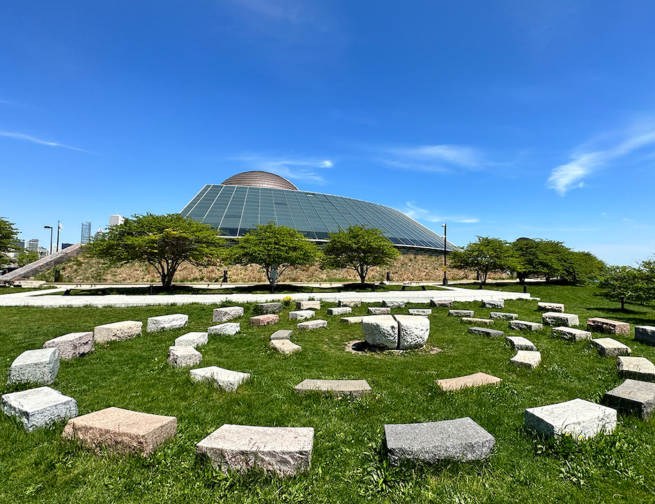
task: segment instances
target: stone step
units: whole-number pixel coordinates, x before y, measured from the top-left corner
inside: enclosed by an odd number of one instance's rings
[[[293,388],[298,393],[316,392],[325,393],[332,393],[338,396],[348,395],[359,396],[370,393],[372,389],[366,380],[328,380],[306,379]]]
[[[352,308],[361,306],[362,301],[360,299],[356,300],[339,300],[338,305],[340,307],[348,307]]]
[[[617,365],[619,376],[632,379],[651,382],[655,382],[655,365],[647,359],[642,357],[637,357],[619,356],[617,359]]]
[[[279,322],[279,316],[275,314],[267,314],[251,317],[249,320],[250,325],[256,326],[260,326],[273,325]]]
[[[275,332],[270,336],[270,341],[279,340],[289,340],[294,331],[291,330],[279,330]]]
[[[374,315],[386,315],[391,313],[391,309],[386,307],[368,307],[368,313]]]
[[[103,343],[111,341],[121,341],[133,338],[142,334],[142,322],[136,321],[124,321],[122,322],[118,322],[94,327],[94,341],[97,343]]]
[[[193,381],[210,381],[216,386],[230,392],[234,391],[242,384],[250,379],[250,374],[228,370],[215,366],[210,367],[190,370],[190,376]]]
[[[273,314],[281,312],[283,308],[283,304],[280,302],[274,302],[270,303],[260,303],[255,305],[255,311],[260,314]]]
[[[479,387],[499,383],[503,381],[501,379],[481,372],[473,374],[454,378],[436,380],[436,384],[444,391],[454,391],[471,387]]]
[[[405,302],[403,301],[388,300],[384,300],[382,301],[382,305],[383,307],[394,308],[404,308],[405,306]]]
[[[175,367],[185,367],[197,365],[202,361],[202,354],[193,347],[191,346],[173,346],[169,347],[168,360],[169,364]]]
[[[336,308],[328,308],[327,310],[327,314],[330,315],[344,315],[352,313],[352,309],[349,307],[338,307]]]
[[[491,319],[474,318],[470,317],[463,317],[462,319],[461,317],[461,322],[466,323],[472,323],[488,325],[493,325],[495,320]]]
[[[468,330],[469,333],[477,334],[490,337],[495,337],[504,336],[504,332],[488,328],[478,327],[469,327]]]
[[[536,351],[537,349],[534,343],[523,337],[506,337],[506,341],[515,349],[517,350]]]
[[[208,334],[217,335],[234,335],[240,332],[240,323],[231,323],[229,322],[209,327],[207,331]],[[276,317],[278,315],[273,315]]]
[[[482,300],[482,307],[485,308],[504,308],[504,300],[502,299],[485,299],[487,300]]]
[[[56,378],[60,366],[59,351],[57,348],[42,349],[25,351],[16,358],[11,365],[9,371],[7,384],[10,385],[28,383],[52,384]]]
[[[213,322],[226,322],[235,318],[238,318],[244,315],[244,307],[229,307],[217,308],[213,310]]]
[[[587,320],[587,330],[593,332],[617,335],[630,335],[630,327],[629,323],[622,322],[601,318],[592,318]]]
[[[473,317],[474,315],[474,311],[472,310],[449,310],[448,314],[449,316],[462,317]]]
[[[509,328],[514,330],[525,331],[539,331],[543,330],[543,324],[539,323],[532,322],[526,321],[514,320],[509,322]]]
[[[297,324],[297,330],[312,330],[322,328],[326,328],[328,325],[327,321],[318,319],[320,320],[313,320],[304,322]]]
[[[571,435],[575,439],[580,438],[591,438],[602,432],[608,434],[612,433],[616,427],[617,417],[616,410],[580,399],[575,399],[570,401],[539,407],[526,409],[524,422],[527,429],[549,436]]]
[[[490,316],[491,319],[512,320],[518,319],[518,314],[513,313],[497,312],[492,312],[491,311]]]
[[[148,318],[147,328],[147,332],[155,332],[178,329],[184,327],[188,324],[188,315],[182,314],[174,314]]]
[[[532,369],[538,367],[541,362],[541,356],[540,352],[536,351],[525,351],[521,350],[509,361],[512,363],[520,367],[524,367]]]
[[[579,325],[579,320],[578,315],[555,312],[547,312],[542,315],[542,320],[545,325],[554,326],[559,326],[570,327]]]
[[[649,345],[655,345],[655,327],[651,326],[635,326],[635,340]]]
[[[597,349],[599,355],[604,356],[604,357],[609,356],[613,357],[621,355],[631,355],[631,349],[627,346],[617,341],[610,338],[591,339],[591,345]]]
[[[408,311],[409,315],[426,316],[428,316],[432,314],[432,310],[430,309],[409,309]]]
[[[175,346],[190,346],[194,348],[204,345],[208,343],[208,332],[191,332],[179,337],[175,339]]]
[[[39,428],[43,428],[60,421],[76,417],[78,413],[77,402],[72,398],[64,395],[58,391],[48,387],[41,387],[33,389],[2,395],[2,408],[5,415],[17,417],[23,424],[27,433]]]
[[[565,304],[552,303],[542,302],[538,302],[537,307],[538,305],[538,310],[540,310],[550,312],[558,312],[563,313],[565,308]]]
[[[300,346],[293,343],[287,339],[280,339],[278,340],[274,340],[270,341],[269,346],[281,353],[286,355],[299,352],[303,349]]]
[[[622,384],[606,393],[603,399],[603,403],[610,407],[626,413],[634,413],[640,416],[644,420],[648,420],[652,415],[655,408],[655,383],[627,379]]]
[[[453,304],[453,300],[451,299],[431,299],[430,302],[430,306],[437,307],[446,307],[451,308]]]
[[[296,310],[304,311],[307,310],[320,310],[321,308],[321,302],[319,301],[297,301],[296,304]]]
[[[42,348],[57,348],[59,351],[60,359],[68,360],[83,356],[93,351],[94,351],[94,345],[93,332],[81,332],[77,333],[72,333],[61,336],[45,342]]]
[[[565,327],[556,327],[552,329],[552,334],[561,338],[569,341],[573,341],[590,340],[592,336],[591,332],[573,328]]]
[[[316,315],[315,311],[311,310],[301,310],[297,311],[293,311],[289,312],[289,319],[292,320],[303,320],[312,318]]]

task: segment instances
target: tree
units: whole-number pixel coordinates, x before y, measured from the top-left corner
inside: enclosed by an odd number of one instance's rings
[[[169,288],[180,265],[185,262],[200,266],[215,265],[222,254],[222,247],[225,243],[211,227],[176,213],[161,215],[148,214],[144,215],[136,215],[125,220],[122,224],[109,227],[107,231],[85,246],[87,256],[108,260],[111,264],[125,264],[137,261],[143,261],[154,267],[160,276],[163,288]]]
[[[641,302],[644,291],[643,284],[644,275],[640,269],[628,266],[612,266],[607,268],[605,275],[601,279],[598,286],[602,289],[602,296],[612,301],[617,301],[621,303],[621,310],[625,310],[625,302]]]
[[[40,257],[38,252],[31,250],[27,250],[23,249],[18,252],[16,256],[16,262],[20,268],[35,261],[39,259]]]
[[[365,283],[368,272],[373,267],[389,266],[400,254],[390,241],[385,237],[381,230],[358,225],[349,227],[330,234],[329,241],[323,249],[322,268],[327,269],[353,269],[360,278],[361,284]]]
[[[0,266],[14,262],[7,254],[17,249],[14,244],[17,240],[18,231],[14,226],[14,224],[5,219],[0,216]]]
[[[469,243],[463,250],[450,252],[450,259],[453,268],[474,270],[479,274],[482,284],[486,284],[489,273],[494,272],[516,271],[517,267],[517,260],[511,247],[506,241],[499,239],[478,236],[476,242]]]
[[[289,267],[294,267],[314,264],[319,256],[319,249],[314,243],[309,241],[300,232],[285,226],[277,226],[273,221],[265,225],[257,225],[255,230],[251,231],[238,240],[237,244],[233,246],[226,257],[226,261],[232,264],[247,265],[254,264],[259,266],[264,272],[273,293],[280,277]]]
[[[585,284],[590,282],[599,280],[604,274],[607,268],[605,263],[589,252],[582,252],[569,250],[561,259],[563,270],[560,277],[563,281],[573,284]]]

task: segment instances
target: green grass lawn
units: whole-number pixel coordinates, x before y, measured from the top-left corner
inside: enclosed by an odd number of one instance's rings
[[[46,290],[54,288],[54,286],[43,286],[41,287],[30,288],[12,287],[0,287],[0,295],[5,294],[12,294],[24,292],[38,291],[42,290]]]
[[[212,324],[212,307],[195,305],[136,308],[0,308],[0,383],[5,384],[10,363],[23,351],[41,347],[46,340],[71,332],[92,331],[95,325],[126,320],[140,320],[171,313],[187,313],[191,319],[188,328],[98,346],[93,354],[71,361],[63,361],[53,388],[76,399],[81,415],[111,406],[178,417],[178,434],[149,458],[110,454],[99,455],[61,439],[63,424],[28,434],[16,420],[0,416],[0,501],[62,503],[275,502],[348,503],[355,502],[540,503],[655,502],[655,422],[622,415],[616,433],[578,444],[540,439],[523,428],[524,409],[579,398],[599,402],[605,391],[620,384],[614,358],[599,358],[588,342],[572,343],[550,337],[550,331],[522,334],[534,342],[542,354],[542,365],[534,371],[514,368],[508,361],[515,353],[502,338],[492,339],[467,333],[467,325],[448,315],[445,308],[433,309],[429,346],[442,348],[441,354],[420,351],[392,354],[354,355],[343,351],[346,342],[362,338],[361,325],[340,324],[339,317],[327,317],[325,302],[317,317],[328,320],[329,328],[303,333],[295,332],[292,340],[304,348],[301,353],[283,357],[268,348],[268,339],[275,329],[294,329],[286,307],[276,327],[252,328],[246,323],[253,307],[248,305],[241,321],[243,335],[210,337],[209,345],[199,348],[204,358],[201,367],[214,365],[253,374],[251,380],[232,394],[190,381],[188,369],[174,369],[167,364],[167,350],[176,337],[190,331],[203,331]],[[311,472],[284,480],[254,472],[245,476],[220,474],[195,457],[195,444],[225,423],[270,426],[314,427],[315,433]],[[383,424],[437,421],[469,416],[497,439],[492,456],[482,462],[390,467],[384,452]],[[650,308],[631,306],[628,312],[620,312],[617,305],[597,296],[594,287],[530,286],[530,292],[545,301],[566,303],[567,312],[579,314],[583,326],[588,317],[603,316],[636,324],[655,325],[655,315]],[[298,396],[292,387],[306,379],[367,379],[374,392],[358,400],[313,394]],[[504,379],[502,385],[442,394],[434,381],[482,371]],[[507,301],[505,311],[518,313],[522,320],[541,321],[535,301]],[[634,330],[629,338],[617,338],[632,347],[633,355],[655,360],[655,349],[633,341]],[[477,317],[487,317],[491,310],[479,308],[479,303],[457,303],[457,308],[474,309]],[[501,320],[492,327],[517,335]],[[353,309],[353,315],[364,314],[367,307]],[[2,394],[19,389],[2,385]]]

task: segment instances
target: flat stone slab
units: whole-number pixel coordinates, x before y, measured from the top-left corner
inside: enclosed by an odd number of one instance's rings
[[[390,315],[380,315],[374,316],[363,317],[362,326],[365,341],[374,347],[389,349],[396,349],[398,345],[398,322]]]
[[[538,367],[541,362],[541,356],[540,352],[536,351],[525,351],[521,350],[509,361],[512,363],[520,367],[524,367],[532,369]]]
[[[270,336],[270,341],[281,340],[289,340],[294,331],[291,330],[279,330],[275,332]]]
[[[352,308],[361,306],[362,301],[358,299],[359,300],[339,300],[338,305],[340,307],[348,307]]]
[[[368,313],[372,315],[388,315],[391,313],[391,309],[386,307],[368,307]]]
[[[60,363],[59,358],[59,350],[55,348],[42,349],[25,351],[14,360],[9,370],[7,384],[34,383],[50,384],[53,383],[57,375]]]
[[[524,321],[514,320],[509,322],[509,328],[514,330],[525,331],[539,331],[543,330],[543,324],[539,323]]]
[[[148,318],[147,328],[147,332],[157,332],[165,330],[172,330],[184,327],[188,324],[188,315],[182,314],[174,314]]]
[[[538,305],[538,310],[550,312],[558,312],[563,313],[565,309],[565,305],[564,304],[554,303],[542,302],[538,302],[537,307]]]
[[[204,345],[208,343],[208,332],[191,332],[179,337],[175,339],[175,346],[189,346],[195,348]]]
[[[651,417],[655,408],[655,383],[627,379],[619,386],[605,393],[603,403],[622,412],[638,414],[642,419],[647,420]]]
[[[473,317],[474,315],[474,311],[472,310],[449,310],[448,316],[464,317]]]
[[[359,396],[370,393],[372,389],[366,380],[328,380],[306,379],[296,386],[294,390],[299,393],[315,392],[326,393],[331,393],[338,396],[348,395]]]
[[[328,325],[327,321],[318,319],[320,320],[312,320],[304,322],[297,324],[297,330],[312,330],[322,328],[326,328]]]
[[[137,336],[141,335],[143,323],[138,321],[125,321],[119,322],[94,327],[94,341],[97,343],[104,343],[112,341],[121,341],[133,338]]]
[[[240,332],[240,323],[231,323],[229,322],[218,325],[209,327],[207,331],[208,334],[217,335],[234,335]],[[276,317],[278,315],[271,315]],[[270,315],[264,315],[267,316],[272,316]]]
[[[269,346],[281,353],[287,355],[285,354],[290,354],[299,352],[303,349],[300,346],[293,343],[287,339],[281,339],[279,340],[274,340],[270,341]]]
[[[602,432],[609,434],[616,428],[617,416],[616,410],[580,399],[576,399],[566,402],[540,407],[526,409],[524,421],[526,428],[548,436],[560,436],[568,434],[575,438],[591,438]]]
[[[518,314],[513,313],[497,312],[491,312],[490,314],[490,318],[493,319],[510,320],[514,320],[518,319]]]
[[[542,315],[542,320],[545,325],[554,326],[558,326],[571,327],[579,325],[579,319],[578,315],[574,314],[570,314],[555,312],[547,312]]]
[[[289,319],[292,320],[303,320],[312,318],[316,315],[315,311],[311,310],[302,310],[298,311],[293,311],[289,312]]]
[[[78,410],[76,401],[49,387],[41,387],[33,389],[2,395],[2,410],[6,415],[17,417],[23,424],[27,432],[31,432],[36,429],[46,427],[56,422],[69,419],[77,416]]]
[[[398,324],[398,349],[403,350],[421,348],[425,346],[430,332],[430,322],[427,317],[423,317],[408,315],[396,315],[395,318]]]
[[[637,357],[619,356],[617,359],[617,366],[618,372],[620,377],[651,382],[655,382],[655,365],[647,359],[642,357]]]
[[[493,319],[487,319],[468,317],[462,317],[460,322],[467,323],[471,323],[487,325],[493,325],[494,321]]]
[[[229,307],[217,308],[213,310],[213,322],[226,322],[233,319],[238,318],[244,315],[244,307]]]
[[[192,346],[173,346],[169,347],[168,360],[169,364],[175,367],[184,367],[198,365],[202,360],[202,354],[199,352]]]
[[[250,325],[256,326],[260,326],[273,325],[279,322],[279,316],[275,314],[267,314],[251,317],[249,320]]]
[[[340,321],[345,323],[352,324],[357,324],[362,323],[364,317],[360,316],[358,317],[342,317]]]
[[[467,417],[454,420],[449,420],[437,422],[410,424],[385,424],[385,430],[386,444],[391,465],[399,465],[402,460],[422,461],[428,463],[435,463],[442,460],[468,461],[484,459],[489,455],[495,444],[495,438],[471,419]]]
[[[80,332],[78,333],[71,333],[49,340],[44,343],[43,348],[57,348],[59,351],[60,359],[68,360],[86,355],[94,350],[94,345],[93,332]]]
[[[627,346],[617,341],[610,338],[591,339],[591,345],[598,350],[599,355],[604,356],[608,356],[612,357],[622,355],[631,355],[631,349]]]
[[[621,335],[630,335],[630,327],[629,323],[622,322],[601,318],[592,318],[587,320],[587,330],[589,331],[608,334]]]
[[[651,326],[635,326],[635,340],[649,345],[655,345],[655,327]]]
[[[591,332],[579,329],[572,328],[566,327],[557,327],[552,329],[552,334],[566,340],[570,341],[574,341],[589,340],[593,338]]]
[[[506,337],[506,341],[515,349],[517,350],[536,351],[537,349],[534,343],[523,337]]]
[[[339,307],[335,308],[328,308],[327,310],[327,314],[330,315],[342,315],[351,314],[352,312],[352,308],[348,307]]]
[[[423,316],[427,316],[432,314],[432,310],[430,309],[409,309],[408,311],[409,315]]]
[[[313,300],[311,301],[297,301],[296,304],[296,309],[301,311],[308,310],[320,310],[321,308],[321,303],[322,302]]]
[[[452,307],[454,301],[449,299],[447,300],[431,299],[430,302],[430,306],[437,307]]]
[[[256,305],[255,308],[256,311],[261,314],[272,314],[281,312],[283,308],[283,304],[280,302],[274,302],[272,303],[261,303]]]
[[[469,327],[468,332],[470,333],[482,335],[490,337],[495,337],[504,336],[504,332],[488,328],[478,327]]]
[[[69,420],[61,436],[66,439],[74,439],[91,448],[98,450],[102,448],[124,453],[136,453],[146,457],[150,455],[167,440],[175,436],[177,427],[177,421],[175,417],[156,415],[132,411],[114,407],[105,409]]]
[[[384,300],[382,301],[382,305],[383,307],[394,308],[401,308],[405,307],[405,302],[403,301],[388,300]]]
[[[237,471],[243,473],[251,469],[256,468],[282,476],[290,476],[310,469],[314,434],[314,428],[263,427],[225,424],[197,444],[197,454],[207,455],[214,468],[223,472]]]
[[[504,299],[489,299],[485,300],[482,300],[482,307],[485,308],[504,308]]]
[[[446,379],[436,380],[436,384],[444,391],[454,391],[472,387],[479,387],[487,385],[497,384],[503,381],[501,379],[481,372],[460,377]]]
[[[190,370],[190,376],[193,381],[210,381],[216,386],[230,392],[234,391],[242,384],[249,380],[251,374],[228,370],[215,366],[210,367]]]

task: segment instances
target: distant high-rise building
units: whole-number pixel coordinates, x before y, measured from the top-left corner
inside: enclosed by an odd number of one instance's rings
[[[39,240],[37,239],[32,239],[28,241],[28,244],[27,248],[32,251],[39,252]]]
[[[73,244],[71,243],[63,243],[62,242],[61,247],[62,250],[69,247],[73,246]]]
[[[39,255],[40,258],[44,257],[48,255],[48,251],[46,248],[38,246],[37,251]]]
[[[85,244],[90,242],[91,234],[91,222],[84,222],[86,223],[82,223],[81,232],[81,244]]]
[[[19,240],[14,243],[14,246],[21,249],[25,249],[25,240]]]
[[[115,215],[111,215],[110,218],[109,222],[109,226],[119,225],[123,223],[125,219],[123,216],[117,214]]]
[[[94,240],[97,239],[98,239],[103,236],[104,232],[102,229],[103,228],[99,228],[94,235]]]

